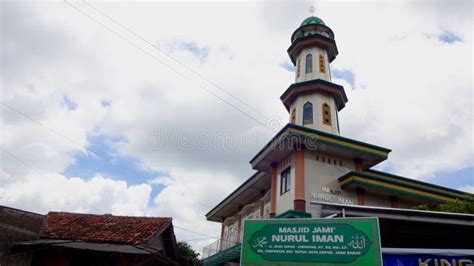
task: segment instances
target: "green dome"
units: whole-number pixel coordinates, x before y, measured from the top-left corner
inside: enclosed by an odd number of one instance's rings
[[[314,24],[325,25],[323,21],[319,18],[315,16],[311,16],[311,17],[306,18],[301,24],[300,26],[304,26]]]

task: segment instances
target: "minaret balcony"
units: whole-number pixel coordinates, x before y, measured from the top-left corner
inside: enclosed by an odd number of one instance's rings
[[[296,65],[296,59],[299,54],[303,49],[313,47],[319,47],[327,51],[329,62],[331,62],[335,59],[338,54],[338,51],[335,40],[320,34],[311,34],[306,36],[295,39],[287,50],[288,53],[293,64]]]
[[[315,93],[320,92],[332,96],[335,100],[338,111],[339,111],[345,107],[345,104],[348,100],[343,87],[339,85],[321,79],[313,80],[295,83],[289,86],[289,87],[283,94],[280,98],[288,111],[290,110],[290,106],[297,96],[305,94]]]

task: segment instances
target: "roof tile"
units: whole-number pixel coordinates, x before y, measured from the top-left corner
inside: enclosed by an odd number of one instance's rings
[[[46,239],[65,239],[86,241],[93,242],[103,242],[129,244],[135,245],[144,244],[154,236],[170,225],[172,220],[171,218],[151,217],[138,217],[124,216],[102,215],[84,214],[61,212],[49,212],[46,217],[46,222],[42,233],[41,238]]]

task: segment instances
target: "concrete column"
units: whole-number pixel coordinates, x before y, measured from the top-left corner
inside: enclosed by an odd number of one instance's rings
[[[270,218],[273,218],[275,216],[276,212],[276,203],[277,183],[277,165],[276,163],[272,163],[271,166],[271,195],[270,214],[269,212]]]
[[[357,204],[360,205],[365,205],[365,190],[361,188],[357,188],[356,190],[357,200]]]
[[[235,242],[240,243],[241,241],[241,229],[242,219],[242,215],[240,214],[238,214],[237,235],[237,241]]]
[[[362,172],[363,170],[363,160],[359,158],[355,158],[357,159],[354,159],[355,166],[355,170],[359,172]]]
[[[304,168],[304,151],[302,147],[297,147],[295,151],[295,189],[294,210],[297,211],[306,211],[305,200],[305,189],[304,191],[305,186],[304,181],[305,183]]]
[[[219,250],[223,250],[224,238],[224,231],[225,227],[224,223],[224,219],[222,219],[221,226],[221,231],[220,240],[221,240],[219,244]]]

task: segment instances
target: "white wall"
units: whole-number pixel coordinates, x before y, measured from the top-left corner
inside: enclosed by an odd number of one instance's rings
[[[297,76],[297,71],[295,71],[295,82],[300,82],[317,79],[322,79],[330,82],[331,80],[330,69],[330,65],[328,60],[328,56],[326,51],[317,47],[307,48],[303,49],[297,57],[297,68],[298,66],[298,59],[300,63],[300,74],[301,75]],[[312,72],[306,74],[306,58],[307,54],[312,54],[313,62]],[[325,64],[325,73],[320,72],[319,63],[319,55],[323,55]]]
[[[311,193],[327,194],[332,197],[330,198],[339,197],[352,200],[357,204],[355,192],[349,192],[341,189],[337,179],[347,173],[355,170],[355,163],[351,160],[328,154],[318,151],[305,150],[305,159],[304,163],[305,175],[305,190],[306,210],[309,210],[309,202],[312,200]],[[322,191],[323,186],[340,192],[340,195],[330,194]],[[325,162],[321,161],[324,156]],[[331,163],[327,163],[330,158]],[[334,160],[336,161],[336,165],[334,165]],[[316,159],[318,155],[319,161]],[[342,162],[342,166],[340,166],[340,162]]]
[[[314,93],[307,95],[302,95],[298,96],[290,106],[290,123],[291,121],[291,115],[294,109],[296,109],[296,115],[295,124],[318,130],[332,134],[339,135],[337,110],[336,104],[334,98],[326,94],[320,93]],[[306,102],[311,102],[313,106],[313,123],[303,125],[303,107]],[[325,103],[329,104],[331,111],[331,125],[327,125],[323,123],[323,118],[322,105]]]

